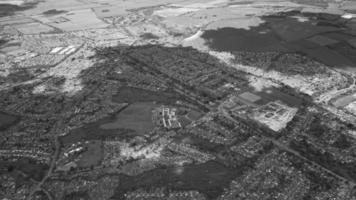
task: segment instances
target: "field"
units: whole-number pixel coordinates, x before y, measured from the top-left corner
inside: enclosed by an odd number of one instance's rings
[[[138,88],[127,87],[123,87],[121,88],[120,88],[117,94],[113,97],[113,101],[117,102],[118,103],[127,103],[144,102],[153,101],[157,103],[168,104],[175,104],[178,99],[179,101],[179,96],[173,93],[165,92],[164,91],[160,92],[151,91]]]
[[[63,10],[51,9],[49,10],[48,10],[42,13],[45,15],[51,15],[49,16],[53,15],[62,14],[67,12]]]
[[[48,24],[64,31],[70,31],[83,30],[95,28],[104,28],[108,26],[108,24],[97,18],[97,17],[94,12],[90,9],[82,9],[84,10],[79,10],[73,11],[66,13],[58,14],[53,16],[45,15],[36,16],[36,19],[44,23]]]
[[[32,161],[28,159],[21,159],[15,162],[5,161],[0,161],[0,174],[3,173],[11,173],[15,176],[18,170],[27,176],[23,178],[30,178],[39,181],[44,177],[47,170],[48,170],[48,166],[46,165],[41,164],[37,164]]]
[[[347,69],[353,67],[354,67],[354,63],[352,63],[349,59],[342,55],[328,48],[324,47],[317,47],[319,48],[309,49],[303,49],[303,53],[306,53],[308,56],[309,57],[319,61],[320,62],[332,67],[335,67],[343,69]]]
[[[266,88],[260,91],[255,91],[253,92],[249,90],[247,90],[239,95],[240,98],[254,104],[260,105],[264,105],[270,102],[276,101],[280,101],[291,107],[295,107],[295,108],[299,107],[302,101],[297,97],[292,96],[281,91],[277,88],[269,87],[271,88]]]
[[[0,130],[3,130],[7,128],[12,125],[18,121],[18,117],[11,115],[10,115],[0,112]]]
[[[6,4],[17,5],[18,6],[24,3],[24,0],[0,0],[0,4]]]
[[[22,24],[36,22],[33,19],[29,18],[27,18],[19,16],[11,16],[13,17],[8,17],[0,19],[0,25],[2,26],[9,25]]]
[[[98,18],[112,17],[122,15],[127,14],[127,11],[121,6],[105,6],[103,7],[93,8],[94,13],[95,13]]]
[[[82,127],[73,130],[68,134],[60,138],[61,143],[66,144],[70,144],[81,141],[86,140],[101,140],[109,138],[119,138],[121,139],[132,138],[136,136],[144,134],[153,129],[154,125],[152,121],[152,110],[159,105],[149,102],[143,102],[139,102],[133,103],[128,106],[123,108],[122,110],[115,114],[104,118],[95,122],[87,124]]]
[[[252,27],[258,26],[260,24],[264,22],[263,20],[257,17],[241,17],[243,18],[226,19],[218,21],[212,23],[207,26],[207,29],[211,30],[212,29],[216,30],[217,29],[227,27],[244,29],[248,30]]]
[[[184,127],[193,122],[194,121],[195,121],[202,117],[203,115],[202,113],[198,111],[193,109],[187,110],[179,108],[176,114],[178,118],[179,123]]]
[[[256,28],[254,27],[249,30],[241,29],[228,28],[224,28],[216,30],[208,30],[201,36],[207,41],[207,45],[211,48],[218,51],[228,51],[226,52],[241,51],[263,52],[268,51],[287,51],[287,49],[283,46],[282,42],[274,34],[270,32],[266,32],[265,34],[261,34],[258,32],[265,31],[263,27]]]
[[[292,51],[295,49],[290,49],[289,43],[297,41],[299,42],[308,37],[308,42],[323,46],[338,43],[338,41],[334,39],[318,35],[320,34],[340,31],[341,29],[331,26],[321,26],[323,25],[316,26],[310,22],[301,22],[296,19],[289,16],[265,16],[257,19],[251,18],[245,20],[247,23],[251,19],[249,25],[253,27],[246,26],[242,26],[238,28],[229,28],[229,25],[216,30],[206,30],[202,37],[208,42],[207,45],[216,50],[221,51],[250,51],[255,52],[282,51]],[[214,29],[218,26],[212,24],[207,27]],[[235,27],[232,23],[230,27]]]
[[[331,14],[309,13],[303,13],[298,11],[292,12],[283,12],[273,15],[265,15],[259,13],[258,17],[244,17],[235,13],[233,8],[227,10],[224,14],[216,12],[217,8],[205,16],[201,14],[204,11],[199,11],[192,14],[188,17],[187,15],[176,17],[177,18],[190,18],[197,20],[195,17],[200,15],[203,17],[212,18],[211,15],[216,16],[216,20],[205,27],[205,30],[199,30],[202,32],[201,36],[184,45],[191,45],[199,49],[205,50],[208,46],[211,50],[229,52],[235,54],[242,52],[265,53],[269,52],[296,53],[317,61],[328,66],[350,71],[355,71],[354,68],[356,61],[355,55],[356,51],[352,44],[354,32],[351,24],[345,22],[339,15]],[[225,15],[230,15],[232,19],[224,20],[220,23],[219,18]],[[247,13],[253,6],[249,5],[242,11]],[[206,41],[200,42],[201,37]],[[240,9],[245,8],[239,5]]]
[[[25,24],[15,25],[14,28],[18,30],[20,32],[24,34],[37,34],[50,32],[56,30],[51,27],[40,23],[35,22],[33,23],[29,23]]]
[[[273,88],[271,88],[255,93],[259,96],[262,97],[262,101],[268,102],[275,101],[281,101],[288,105],[288,106],[297,108],[298,107],[299,107],[302,101],[297,97],[292,96],[288,94],[282,92],[277,89]],[[258,100],[257,103],[260,103]]]
[[[307,40],[315,43],[319,45],[324,46],[330,45],[338,43],[338,41],[321,35],[317,35],[315,36],[314,36],[308,39]]]
[[[112,122],[112,121],[111,117],[109,117],[94,123],[88,124],[80,128],[75,129],[68,134],[60,138],[60,142],[64,145],[72,144],[78,142],[89,140],[104,140],[110,138],[119,138],[121,139],[132,138],[138,135],[134,130],[120,129],[102,129],[101,130],[100,125],[104,123],[108,123]]]
[[[203,114],[202,113],[195,110],[190,110],[187,115],[188,118],[193,121],[197,120],[202,117]]]
[[[80,158],[78,162],[77,163],[78,167],[90,167],[99,165],[103,157],[103,155],[102,142],[99,140],[95,140],[91,141],[87,144],[85,144],[85,148],[88,149],[83,153],[82,153]]]
[[[334,106],[339,108],[340,107],[344,107],[351,103],[352,102],[356,100],[356,97],[353,95],[347,95],[349,96],[345,96],[338,99],[334,102],[333,103]]]
[[[134,189],[140,188],[148,190],[158,187],[166,187],[167,189],[178,190],[197,190],[208,196],[208,199],[212,199],[216,198],[224,191],[224,187],[226,187],[232,179],[241,174],[241,170],[226,167],[218,163],[210,161],[206,163],[198,165],[192,165],[181,167],[173,167],[165,169],[157,169],[132,177],[124,176],[120,177],[120,184],[116,190],[115,199],[122,199],[125,193]]]
[[[34,7],[36,3],[29,3],[23,4],[21,5],[22,2],[18,1],[8,1],[6,2],[2,0],[1,2],[0,0],[0,17],[10,16],[15,14],[15,12],[19,11],[23,11],[27,9],[33,8],[33,5]]]
[[[136,103],[129,106],[117,115],[115,121],[110,123],[102,124],[99,128],[106,129],[128,129],[135,130],[135,132],[142,134],[146,133],[154,128],[154,125],[152,121],[152,110],[158,105],[148,102],[144,102],[140,103]]]
[[[334,27],[326,26],[316,26],[308,22],[298,22],[297,20],[288,18],[284,18],[283,20],[279,21],[277,21],[271,20],[272,23],[271,27],[276,34],[284,40],[287,41],[295,41],[315,35],[327,32],[337,31],[340,30]]]
[[[245,92],[241,94],[240,93],[239,97],[244,99],[245,100],[249,101],[253,103],[260,100],[261,98],[261,97],[252,93],[248,92]]]

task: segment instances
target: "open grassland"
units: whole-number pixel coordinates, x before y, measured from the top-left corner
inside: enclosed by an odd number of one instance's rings
[[[136,131],[137,133],[144,134],[148,132],[154,128],[154,125],[152,121],[152,111],[157,105],[154,104],[149,102],[143,102],[141,103],[136,103],[129,106],[117,115],[115,121],[113,122],[104,124],[100,126],[103,129],[130,129]]]

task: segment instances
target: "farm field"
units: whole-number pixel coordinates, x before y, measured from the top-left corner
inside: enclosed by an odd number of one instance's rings
[[[13,27],[16,29],[20,32],[24,34],[38,34],[51,32],[56,30],[51,27],[40,23],[29,23],[27,24],[23,24],[15,26]]]

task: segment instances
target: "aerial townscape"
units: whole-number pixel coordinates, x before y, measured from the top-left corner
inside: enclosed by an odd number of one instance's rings
[[[356,0],[0,0],[0,200],[356,200]]]

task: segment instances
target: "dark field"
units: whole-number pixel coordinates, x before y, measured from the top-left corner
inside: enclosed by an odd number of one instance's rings
[[[112,199],[124,199],[124,194],[129,191],[135,190],[139,188],[150,190],[151,188],[164,187],[171,190],[197,190],[205,194],[209,199],[213,199],[219,196],[223,191],[229,185],[230,181],[242,173],[238,169],[228,168],[216,162],[210,161],[203,164],[178,167],[172,167],[164,169],[156,169],[139,175],[134,177],[124,176],[120,177],[120,183]]]
[[[119,138],[121,139],[130,138],[147,133],[153,129],[154,125],[152,119],[152,110],[159,105],[155,104],[151,102],[139,102],[130,105],[122,109],[122,110],[115,114],[92,123],[87,124],[80,128],[72,130],[67,136],[61,137],[61,142],[64,144],[69,144],[84,140],[101,140],[107,138]]]
[[[17,122],[19,119],[20,118],[12,115],[11,115],[1,112],[0,113],[0,130],[4,130],[6,129]]]
[[[87,192],[81,191],[79,192],[73,192],[64,196],[63,200],[79,200],[90,199],[90,197]]]
[[[175,104],[177,100],[179,100],[180,97],[176,94],[163,91],[159,92],[156,92],[142,89],[138,88],[128,87],[121,87],[118,92],[114,97],[113,95],[113,101],[119,103],[125,103],[146,102],[155,102],[165,104]]]
[[[43,164],[38,164],[28,159],[21,159],[15,162],[5,161],[0,161],[0,174],[3,173],[10,173],[15,176],[24,176],[21,178],[29,179],[33,179],[39,181],[45,176],[47,169],[48,171],[48,166]],[[22,172],[19,175],[18,172]]]
[[[226,146],[219,144],[213,143],[206,139],[201,138],[197,136],[191,135],[191,133],[190,133],[188,134],[187,134],[176,136],[175,140],[179,143],[182,142],[198,147],[199,147],[199,149],[205,152],[210,152],[217,153],[224,149],[224,148],[228,148]]]
[[[288,50],[283,46],[283,41],[279,40],[277,36],[269,30],[262,27],[252,28],[250,30],[239,29],[231,28],[224,28],[216,30],[209,30],[205,32],[202,36],[206,41],[209,47],[215,50],[232,52],[233,51],[251,51],[256,52],[277,51],[281,51],[283,52]],[[260,32],[263,31],[268,31],[262,35]]]
[[[5,79],[4,77],[4,81],[9,82],[16,83],[30,80],[34,78],[34,75],[33,75],[29,72],[25,70],[19,70],[19,71],[9,74]]]
[[[295,41],[299,40],[323,33],[337,31],[340,29],[334,27],[328,26],[316,26],[308,22],[299,22],[294,19],[290,18],[285,18],[282,20],[275,20],[271,19],[268,21],[270,24],[271,29],[283,40],[286,41]]]
[[[135,136],[139,135],[138,133],[133,130],[121,128],[105,129],[99,128],[102,126],[101,125],[115,122],[116,120],[116,115],[121,112],[119,110],[119,112],[110,116],[104,118],[92,123],[86,124],[85,123],[82,127],[75,129],[74,128],[71,132],[64,136],[60,138],[61,143],[65,145],[74,143],[85,140],[102,140],[110,138],[118,138],[122,139],[135,137]],[[124,107],[121,111],[125,109],[127,107]]]
[[[348,64],[351,63],[353,64],[356,63],[356,45],[354,47],[347,43],[340,43],[333,45],[329,46],[329,48],[333,50],[340,55],[347,59]]]
[[[87,150],[83,153],[82,154],[78,162],[77,163],[79,167],[90,167],[99,165],[101,163],[103,156],[102,142],[99,140],[94,140],[85,145],[85,146]]]
[[[144,134],[150,131],[154,128],[154,125],[152,121],[152,110],[159,105],[157,105],[150,102],[143,102],[139,103],[135,103],[129,106],[117,115],[115,121],[110,123],[103,124],[99,127],[102,129],[128,129],[133,130],[138,133],[140,134]]]
[[[302,102],[301,99],[298,98],[284,93],[275,88],[269,88],[259,92],[254,92],[259,96],[263,98],[255,103],[261,104],[265,104],[271,101],[276,101],[278,100],[283,102],[289,106],[294,107],[299,107]]]
[[[292,2],[294,2],[304,4],[315,6],[321,6],[326,8],[327,6],[328,8],[328,4],[327,1],[319,1],[303,0],[292,0]]]
[[[14,14],[15,14],[16,11],[23,11],[34,7],[37,3],[35,2],[31,3],[26,3],[20,6],[16,5],[8,4],[0,4],[0,17],[10,16]]]
[[[241,5],[250,4],[254,2],[252,1],[243,1],[233,2],[233,1],[228,4],[229,5]]]
[[[281,13],[277,15],[263,17],[264,23],[257,27],[253,27],[249,30],[229,28],[224,28],[216,30],[206,30],[202,36],[205,40],[207,45],[212,49],[219,51],[236,52],[279,52],[284,53],[289,52],[301,54],[329,66],[347,70],[356,66],[356,60],[355,55],[356,51],[356,47],[349,42],[356,38],[352,31],[352,27],[349,27],[347,23],[337,15],[326,14],[322,13],[301,13],[296,11],[288,13]],[[301,22],[291,16],[300,16],[309,18],[309,21]]]
[[[52,10],[48,10],[42,13],[45,15],[56,15],[65,13],[68,12],[64,10],[50,9]]]
[[[270,102],[279,101],[280,101],[291,107],[295,107],[296,108],[300,106],[302,102],[302,99],[284,92],[279,88],[269,87],[271,88],[266,88],[261,91],[255,91],[252,88],[247,90],[241,91],[240,95],[244,94],[245,93],[250,93],[258,96],[260,99],[255,101],[251,101],[254,99],[251,99],[247,98],[246,100],[250,101],[258,105],[264,105]]]
[[[303,48],[302,53],[304,53],[309,57],[314,59],[329,66],[334,66],[340,68],[344,68],[351,67],[355,64],[348,59],[348,58],[343,55],[328,48],[324,47],[317,47],[319,48],[309,49],[304,49]]]
[[[321,34],[324,36],[338,41],[345,42],[346,42],[352,39],[355,39],[355,37],[351,34],[340,32],[333,32],[329,33]]]
[[[111,116],[98,121],[93,123],[87,124],[82,127],[73,130],[68,134],[60,138],[61,143],[65,145],[74,143],[85,140],[103,140],[109,138],[118,138],[123,139],[128,138],[132,138],[140,134],[138,134],[138,133],[133,130],[127,129],[117,128],[119,129],[101,129],[100,127],[102,124],[111,123],[115,120],[115,116]]]
[[[151,33],[145,33],[139,36],[141,37],[141,38],[146,40],[151,39],[159,39],[159,37]]]

